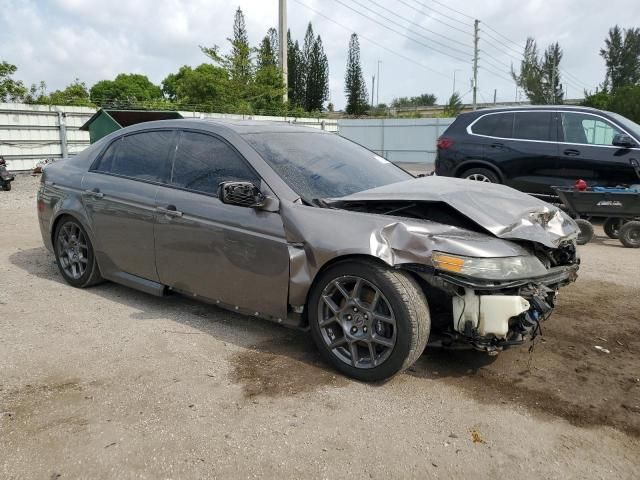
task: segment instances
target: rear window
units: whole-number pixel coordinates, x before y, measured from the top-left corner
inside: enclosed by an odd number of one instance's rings
[[[552,141],[552,112],[517,112],[515,116],[513,134],[512,138],[526,140]]]
[[[512,138],[512,134],[514,118],[514,113],[500,113],[498,114],[490,114],[480,118],[472,127],[472,133],[480,135],[503,138]]]

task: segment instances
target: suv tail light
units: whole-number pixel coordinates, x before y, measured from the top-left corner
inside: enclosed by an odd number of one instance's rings
[[[437,148],[440,150],[445,150],[451,148],[454,144],[454,143],[453,139],[446,137],[439,137],[437,141]]]

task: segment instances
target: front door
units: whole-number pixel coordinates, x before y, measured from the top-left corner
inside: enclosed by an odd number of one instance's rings
[[[635,159],[640,164],[640,149],[621,148],[611,145],[615,134],[623,133],[617,126],[600,116],[581,112],[562,112],[560,130],[561,142],[560,146],[559,171],[561,179],[560,185],[573,186],[578,179],[583,179],[591,186],[613,186],[635,184],[640,182],[631,161]]]
[[[175,145],[173,138],[176,132],[166,131],[151,131],[129,135],[118,139],[113,142],[83,179],[83,202],[94,234],[96,255],[103,274],[108,278],[120,273],[126,273],[154,281],[158,281],[154,253],[154,242],[155,202],[159,184],[166,176],[169,153]]]
[[[218,185],[225,181],[250,181],[260,185],[260,178],[234,148],[225,141],[213,135],[192,131],[183,131],[180,137],[168,186],[161,187],[156,198],[157,216],[155,231],[156,265],[160,282],[182,292],[193,294],[259,315],[280,318],[286,317],[289,274],[289,254],[283,226],[279,213],[223,204],[216,196]]]

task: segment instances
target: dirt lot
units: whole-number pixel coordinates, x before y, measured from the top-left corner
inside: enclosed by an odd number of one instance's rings
[[[202,478],[227,477],[332,478],[349,475],[361,478],[447,478],[469,476],[476,478],[640,478],[640,252],[622,248],[618,242],[600,238],[580,250],[584,263],[578,283],[563,290],[560,304],[531,353],[525,348],[505,352],[493,361],[479,353],[428,351],[409,372],[381,385],[365,385],[337,375],[321,361],[306,335],[179,297],[160,299],[109,283],[86,290],[76,290],[63,284],[51,257],[42,246],[35,214],[36,179],[20,175],[12,191],[0,193],[0,478]]]

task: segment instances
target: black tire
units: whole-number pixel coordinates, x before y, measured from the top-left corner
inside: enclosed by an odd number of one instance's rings
[[[350,261],[336,264],[321,274],[312,291],[308,303],[308,317],[313,338],[324,359],[345,375],[361,381],[384,381],[410,367],[425,350],[430,331],[430,316],[427,301],[419,285],[409,274],[367,261]],[[374,320],[377,315],[370,309],[369,338],[382,338],[384,328],[393,329],[394,346],[383,347],[370,340],[368,344],[364,345],[358,341],[346,342],[348,335],[343,325],[336,320],[321,327],[319,320],[323,314],[322,309],[328,308],[323,299],[327,291],[343,279],[361,279],[365,285],[361,290],[371,288],[379,292],[378,305],[382,301],[390,316],[395,318],[394,327]],[[340,347],[330,348],[329,332],[333,327],[337,333],[342,335],[344,343]],[[347,363],[343,357],[353,351],[351,343],[360,344],[355,349],[366,352],[363,357],[358,356],[355,362]],[[369,359],[376,357],[368,366],[356,366],[361,361],[365,362],[367,353],[372,349],[374,353],[368,355]],[[351,310],[345,297],[343,311]],[[360,324],[364,336],[366,337],[367,327]],[[375,309],[375,300],[370,304]],[[338,314],[334,312],[333,316],[337,318]],[[342,319],[346,314],[340,313]]]
[[[465,179],[490,183],[502,183],[498,175],[493,171],[489,169],[485,168],[473,168],[463,172],[460,177]]]
[[[577,219],[575,220],[580,230],[577,240],[577,245],[584,245],[588,243],[593,239],[594,235],[594,228],[592,224],[588,221],[583,219]]]
[[[12,186],[11,183],[12,182],[3,182],[2,186],[2,190],[6,191],[10,191]]]
[[[85,288],[100,283],[103,279],[96,261],[92,245],[89,237],[82,225],[74,218],[69,216],[65,216],[59,220],[56,226],[53,242],[56,261],[61,274],[67,283],[78,288]],[[60,234],[67,231],[80,232],[82,237],[77,233],[77,238],[83,238],[82,246],[78,245],[75,256],[79,258],[76,264],[79,268],[79,260],[86,260],[86,262],[81,262],[85,265],[83,271],[76,276],[69,272],[69,255],[65,255],[64,237]]]
[[[619,234],[619,240],[625,247],[630,248],[640,248],[640,221],[629,221],[621,227]]]
[[[603,224],[603,228],[605,233],[609,238],[614,239],[619,239],[619,233],[621,226],[629,221],[624,219],[613,217],[608,217]]]

